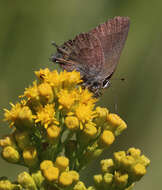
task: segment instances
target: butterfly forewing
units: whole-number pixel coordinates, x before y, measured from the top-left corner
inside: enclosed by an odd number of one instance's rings
[[[114,18],[109,20],[105,23],[101,24],[97,27],[94,29],[90,31],[90,33],[100,40],[100,41],[104,56],[104,63],[101,72],[103,77],[107,77],[113,73],[116,68],[123,48],[128,34],[129,26],[129,22],[130,22],[128,17],[116,17]]]

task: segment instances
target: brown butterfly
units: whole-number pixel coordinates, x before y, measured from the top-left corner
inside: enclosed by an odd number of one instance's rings
[[[51,59],[53,63],[54,62],[59,63],[62,68],[68,71],[72,71],[75,70],[80,72],[83,80],[83,84],[82,85],[86,87],[93,92],[95,96],[101,95],[101,90],[105,88],[110,86],[110,79],[114,72],[116,68],[123,48],[127,37],[129,28],[130,20],[128,17],[123,17],[117,16],[98,26],[90,31],[86,33],[82,33],[78,35],[72,40],[67,41],[63,45],[57,46],[54,42],[53,44],[57,49],[56,54],[52,55]]]

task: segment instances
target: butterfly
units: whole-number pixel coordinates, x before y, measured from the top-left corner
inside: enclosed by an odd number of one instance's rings
[[[71,71],[75,70],[80,72],[83,81],[82,86],[87,87],[97,97],[102,94],[102,89],[110,86],[110,79],[116,69],[123,48],[128,35],[130,21],[129,17],[123,17],[117,16],[100,25],[86,33],[81,33],[74,38],[73,40],[69,40],[60,46],[57,45],[53,42],[52,44],[57,48],[57,52],[51,56],[51,61],[54,62],[59,63],[61,67],[67,71]]]

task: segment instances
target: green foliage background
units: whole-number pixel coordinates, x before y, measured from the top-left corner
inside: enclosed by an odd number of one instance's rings
[[[0,0],[0,110],[0,118],[3,118],[3,108],[9,108],[9,102],[15,103],[18,99],[18,95],[22,94],[24,89],[35,79],[33,71],[47,67],[53,69],[57,67],[50,63],[48,59],[51,53],[55,51],[50,44],[53,39],[59,44],[74,37],[78,33],[87,31],[104,21],[113,16],[129,16],[131,20],[130,32],[117,70],[114,75],[112,81],[112,87],[106,91],[100,101],[100,105],[108,107],[113,112],[116,103],[117,105],[117,112],[128,124],[128,130],[121,135],[111,149],[101,157],[104,158],[111,155],[108,153],[114,150],[118,151],[133,146],[141,148],[144,154],[151,159],[151,165],[146,176],[136,185],[134,189],[145,189],[149,190],[156,189],[160,189],[161,185],[162,155],[161,149],[162,141],[162,74],[162,17],[161,12],[162,2],[158,0],[151,1],[141,0],[66,0],[13,0]],[[0,176],[7,176],[14,180],[18,173],[25,169],[7,163],[0,159]],[[95,161],[85,173],[89,176],[96,172],[96,163]],[[0,135],[8,133],[7,125],[1,122]],[[127,80],[122,83],[119,79],[123,77]]]

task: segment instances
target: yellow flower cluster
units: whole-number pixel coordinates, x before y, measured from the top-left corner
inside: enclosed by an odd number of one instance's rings
[[[101,166],[102,174],[94,175],[94,187],[92,186],[88,188],[97,190],[101,189],[106,190],[118,189],[123,190],[129,190],[133,187],[135,182],[139,180],[145,175],[146,171],[146,167],[150,164],[150,160],[145,156],[141,155],[141,151],[139,149],[131,148],[126,152],[125,151],[121,151],[114,153],[114,159],[109,159],[101,160]]]
[[[72,170],[69,170],[69,159],[63,156],[58,156],[55,162],[53,162],[50,160],[43,160],[45,161],[41,162],[40,167],[42,173],[46,181],[50,182],[51,185],[63,187],[68,187],[69,189],[73,187],[79,179],[79,175],[76,171]]]
[[[80,86],[81,81],[80,73],[75,71],[70,72],[64,71],[59,73],[55,70],[51,71],[48,69],[41,69],[35,72],[38,80],[34,81],[32,85],[26,88],[22,96],[20,96],[20,102],[11,105],[11,110],[5,109],[4,118],[13,129],[12,133],[3,137],[0,141],[0,145],[2,148],[2,157],[8,162],[25,166],[29,169],[30,173],[24,172],[18,175],[17,184],[11,183],[7,180],[0,180],[0,189],[4,190],[5,188],[11,190],[13,187],[19,189],[56,189],[83,190],[87,190],[83,182],[79,181],[79,176],[78,172],[86,166],[86,164],[97,157],[107,148],[113,143],[118,135],[127,128],[126,124],[117,114],[111,113],[105,108],[94,106],[97,100],[89,90]],[[140,155],[136,149],[129,149],[128,154],[124,152],[115,153],[114,160],[102,161],[102,170],[104,174],[99,175],[94,177],[96,185],[87,189],[94,190],[102,186],[100,189],[112,187],[128,187],[127,183],[128,179],[133,181],[137,180],[144,175],[146,171],[145,167],[148,165],[146,157]]]

